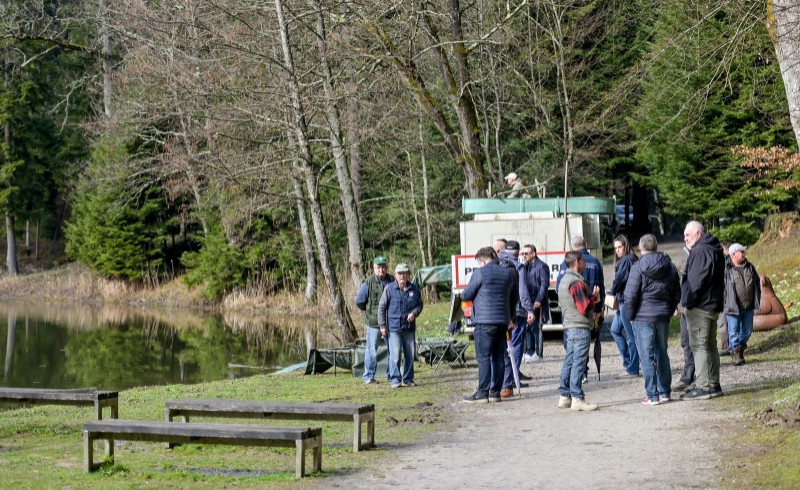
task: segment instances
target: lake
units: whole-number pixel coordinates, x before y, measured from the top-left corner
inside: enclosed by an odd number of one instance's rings
[[[304,328],[317,330],[317,326],[299,325],[297,320],[284,322],[279,318],[221,317],[193,311],[152,309],[106,306],[18,303],[0,303],[0,342],[5,342],[1,351],[3,371],[1,385],[13,387],[58,388],[92,387],[116,391],[138,386],[172,384],[187,384],[241,377],[278,370],[305,360]]]

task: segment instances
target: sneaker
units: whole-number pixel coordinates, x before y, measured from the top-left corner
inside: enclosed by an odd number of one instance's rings
[[[692,385],[691,381],[688,383],[681,380],[672,386],[671,389],[674,391],[685,391],[689,389]]]
[[[461,401],[464,403],[486,403],[489,401],[487,396],[480,396],[477,392],[467,397],[466,397]]]
[[[415,387],[416,385],[414,381],[410,381],[408,382],[404,382],[403,381],[402,386],[407,387]]]
[[[539,355],[535,353],[534,353],[532,357],[532,361],[530,362],[537,363],[541,362],[541,359]]]
[[[587,374],[584,374],[582,378],[582,384],[585,384],[589,382],[589,379]]]
[[[527,354],[523,354],[522,359],[522,363],[529,363],[533,362],[533,356]]]
[[[598,405],[588,403],[583,399],[572,398],[570,410],[575,411],[594,411],[598,409]]]
[[[711,398],[722,396],[724,396],[724,394],[720,386],[717,386],[711,390],[710,395]]]
[[[568,396],[560,396],[559,398],[558,407],[559,409],[566,408],[570,408],[572,403],[572,398]]]
[[[711,393],[705,390],[695,388],[697,389],[693,390],[684,394],[681,398],[687,400],[706,400],[712,397]]]
[[[530,376],[528,376],[522,373],[519,373],[519,379],[523,381],[528,381],[534,379]]]
[[[364,383],[366,385],[374,384],[378,384],[378,381],[373,378],[371,379],[365,380]]]
[[[391,386],[392,389],[396,389],[401,387],[402,385],[399,383],[392,383]]]
[[[670,395],[660,395],[659,397],[659,401],[662,403],[666,403],[671,401],[671,399]]]
[[[626,378],[639,377],[639,375],[637,374],[626,372],[628,371],[624,371],[617,377],[620,378]]]
[[[513,389],[511,388],[506,388],[501,391],[499,395],[502,398],[507,398],[513,396]]]
[[[648,398],[644,398],[641,403],[646,406],[656,406],[661,404],[660,400],[652,400]]]
[[[491,403],[501,402],[501,394],[495,393],[490,393],[488,397],[488,402]]]

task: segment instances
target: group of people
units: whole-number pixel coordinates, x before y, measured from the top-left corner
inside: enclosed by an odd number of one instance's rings
[[[667,255],[659,251],[656,237],[650,233],[639,238],[637,255],[624,235],[614,239],[615,277],[606,302],[602,265],[588,250],[584,237],[576,236],[571,239],[571,251],[566,253],[556,283],[563,324],[565,353],[560,378],[558,407],[579,411],[593,411],[599,407],[586,401],[582,386],[587,381],[589,346],[601,320],[604,304],[617,310],[610,329],[623,361],[623,376],[643,376],[647,407],[670,401],[673,389],[685,391],[682,400],[702,400],[724,395],[719,380],[720,352],[716,347],[717,319],[723,314],[734,365],[742,365],[761,293],[758,272],[746,258],[746,248],[739,243],[724,247],[717,238],[705,231],[701,223],[690,220],[684,231],[686,258],[680,273]],[[548,266],[537,257],[535,245],[521,246],[516,240],[497,239],[492,247],[481,247],[474,256],[478,266],[460,297],[471,302],[479,387],[462,401],[469,403],[497,402],[513,394],[514,376],[523,361],[537,360],[538,324],[549,320],[547,293],[550,282]],[[411,282],[408,264],[397,264],[394,277],[390,276],[385,256],[373,259],[373,274],[363,283],[356,296],[356,305],[363,311],[367,330],[364,384],[376,384],[377,348],[383,336],[389,349],[388,378],[392,388],[414,386],[415,322],[424,305],[418,287]],[[681,315],[681,336],[685,368],[679,381],[674,387],[667,347],[670,317]],[[514,356],[505,347],[510,342]]]
[[[382,337],[388,346],[389,360],[387,377],[391,388],[412,387],[416,385],[414,378],[414,365],[416,342],[416,320],[423,310],[423,300],[418,287],[410,281],[410,267],[404,263],[400,263],[395,266],[395,277],[388,274],[388,261],[384,256],[378,256],[373,261],[373,274],[367,278],[358,290],[355,301],[356,306],[363,312],[366,330],[365,370],[362,379],[365,384],[376,384],[377,353]]]

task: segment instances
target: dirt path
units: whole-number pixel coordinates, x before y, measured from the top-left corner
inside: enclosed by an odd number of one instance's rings
[[[732,366],[729,358],[722,358],[721,383],[728,397],[704,401],[680,401],[676,392],[672,402],[653,407],[642,406],[644,392],[642,378],[617,378],[623,369],[615,344],[608,338],[602,345],[602,376],[599,382],[591,362],[592,379],[584,387],[587,400],[600,406],[597,412],[577,413],[557,408],[557,388],[563,353],[560,342],[553,340],[546,342],[544,363],[523,365],[523,372],[534,377],[530,387],[523,389],[521,398],[494,404],[470,405],[454,400],[444,408],[447,415],[458,422],[454,432],[434,434],[429,440],[411,446],[391,448],[390,462],[335,481],[335,487],[363,489],[411,487],[417,489],[469,488],[590,488],[594,490],[642,485],[657,488],[718,488],[722,474],[718,449],[724,444],[723,431],[735,425],[742,414],[730,410],[723,401],[741,392],[756,389],[764,382],[777,376],[800,377],[800,365],[775,362],[751,362],[740,368]],[[679,345],[671,345],[670,352],[673,381],[677,380],[683,367],[682,353]],[[471,377],[466,372],[463,395],[473,392],[478,372],[473,369]],[[673,258],[680,257],[680,243],[676,243],[667,251]],[[608,271],[606,282],[610,285],[614,272]]]

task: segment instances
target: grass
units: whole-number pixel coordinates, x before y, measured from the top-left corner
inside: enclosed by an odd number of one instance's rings
[[[800,488],[800,417],[800,381],[795,379],[780,379],[762,383],[736,395],[719,399],[724,407],[742,413],[741,423],[726,432],[730,439],[721,453],[723,486],[727,488]],[[790,322],[800,316],[800,259],[796,252],[797,236],[782,240],[756,244],[748,250],[748,259],[755,264],[760,273],[770,276],[778,298],[786,306]],[[800,362],[800,322],[795,321],[789,325],[769,332],[754,333],[748,348],[748,360]]]
[[[279,424],[321,426],[323,430],[323,472],[302,480],[294,478],[294,449],[193,445],[184,445],[169,451],[160,443],[121,442],[116,449],[116,463],[91,474],[83,473],[82,425],[93,417],[93,409],[44,405],[22,408],[7,405],[0,408],[0,468],[2,488],[162,488],[167,486],[185,488],[304,488],[335,485],[336,476],[346,475],[367,467],[380,471],[381,461],[389,458],[395,449],[420,441],[450,426],[445,407],[463,391],[462,382],[471,379],[469,371],[442,367],[435,374],[429,366],[415,367],[419,387],[391,390],[386,382],[370,386],[340,372],[335,378],[331,372],[311,377],[296,373],[284,375],[265,375],[193,385],[173,385],[132,389],[120,393],[120,418],[163,421],[165,401],[191,397],[329,402],[367,402],[376,404],[376,448],[361,453],[352,453],[352,423],[283,421]],[[443,335],[447,320],[448,303],[427,305],[418,322],[418,336]],[[101,443],[96,445],[96,457],[102,457]],[[196,417],[193,421],[221,421]],[[253,420],[236,421],[251,424]]]

